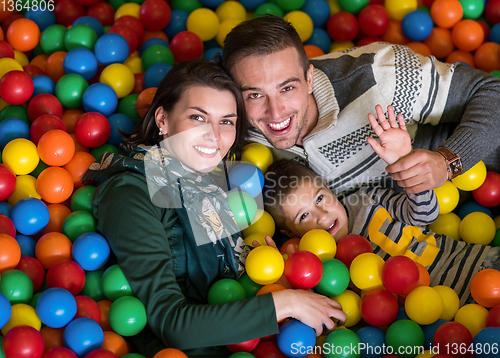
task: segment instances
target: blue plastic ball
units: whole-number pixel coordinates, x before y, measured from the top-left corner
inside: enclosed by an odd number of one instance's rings
[[[63,62],[63,67],[66,74],[78,74],[88,81],[92,79],[97,73],[98,69],[98,62],[93,52],[87,49],[82,47],[78,47],[70,50],[66,55]]]
[[[171,15],[171,19],[169,23],[163,30],[167,35],[169,39],[171,39],[180,32],[188,30],[186,25],[189,14],[186,11],[177,9],[178,10],[172,10]]]
[[[481,330],[476,334],[473,340],[474,350],[474,358],[483,358],[498,357],[499,353],[500,337],[500,327],[488,327]]]
[[[83,357],[93,350],[100,348],[104,340],[104,334],[102,329],[98,323],[90,318],[82,317],[74,320],[69,323],[64,330],[63,335],[63,339],[65,346],[72,350],[78,357]]]
[[[322,28],[314,28],[311,37],[303,44],[309,44],[318,46],[325,53],[329,53],[330,51],[331,43],[331,39],[326,30]]]
[[[243,5],[245,9],[250,10],[254,10],[258,8],[261,5],[267,2],[265,1],[267,0],[239,0],[239,2]]]
[[[416,10],[410,12],[406,14],[402,21],[402,29],[405,36],[412,41],[422,41],[429,37],[431,33],[434,26],[431,16],[427,13],[421,10]]]
[[[70,292],[62,288],[56,287],[54,288],[49,288],[42,292],[37,301],[36,306],[36,312],[41,321],[46,325],[53,328],[60,328],[66,326],[75,316],[77,312],[77,304],[75,298]]]
[[[293,319],[292,320],[285,322],[281,327],[277,337],[277,343],[280,350],[288,357],[305,357],[309,352],[313,350],[316,342],[316,335],[314,329],[297,320]]]
[[[100,113],[106,117],[114,113],[118,105],[118,98],[116,93],[111,86],[103,83],[94,83],[87,88],[84,93],[82,100],[83,106],[86,112],[96,112]]]
[[[42,231],[48,225],[50,216],[49,211],[45,203],[36,198],[29,197],[20,200],[13,206],[11,213],[11,218],[18,232],[25,235],[35,235]]]
[[[4,215],[10,218],[11,218],[11,213],[13,206],[9,203],[6,201],[0,201],[0,214]]]
[[[90,16],[83,16],[78,18],[73,22],[72,26],[78,25],[81,24],[89,26],[95,31],[98,37],[101,37],[104,33],[102,24],[101,23],[97,18]]]
[[[44,93],[55,95],[55,87],[56,85],[54,81],[49,77],[45,75],[39,75],[32,78],[34,86],[34,91],[32,96],[30,97],[32,98],[39,94]]]
[[[12,312],[11,308],[11,304],[7,297],[2,293],[0,291],[0,328],[1,328],[7,324],[11,317],[11,312]]]
[[[364,345],[365,349],[361,350],[360,353],[361,353],[360,358],[379,358],[385,355],[384,351],[385,341],[385,332],[380,329],[381,328],[371,326],[367,326],[359,329],[356,333]]]
[[[129,46],[126,40],[121,35],[113,33],[108,33],[101,36],[95,43],[94,52],[97,59],[100,63],[106,66],[115,63],[122,63],[128,58],[129,54]]]
[[[422,330],[424,334],[425,343],[424,344],[425,347],[431,347],[432,345],[434,335],[436,331],[439,327],[445,323],[449,322],[448,321],[440,318],[435,322],[429,325],[421,325]]]
[[[399,305],[398,308],[398,313],[394,321],[401,320],[408,320],[409,318],[406,312],[404,305]]]
[[[145,71],[144,76],[144,82],[145,88],[158,87],[160,83],[165,76],[172,67],[172,66],[166,63],[162,62],[157,62],[152,65]]]
[[[56,24],[56,18],[54,12],[49,10],[47,7],[41,11],[41,7],[38,7],[38,9],[34,10],[31,8],[26,11],[24,17],[33,21],[37,24],[41,33],[48,27],[52,25]]]
[[[489,41],[495,42],[499,44],[500,44],[500,23],[498,23],[494,25],[490,28],[489,38],[488,36]]]
[[[119,131],[118,132],[119,128],[122,131],[127,132],[131,131],[134,127],[134,122],[127,115],[120,113],[114,113],[107,118],[110,124],[111,128],[111,132],[109,137],[106,143],[114,145],[115,147],[119,147],[119,145],[123,140]]]
[[[106,239],[100,234],[93,232],[88,232],[77,237],[73,244],[72,251],[73,258],[85,271],[93,271],[99,269],[104,266],[108,259],[110,254],[110,248]]]
[[[205,51],[204,55],[203,55],[205,59],[210,60],[212,60],[216,54],[218,54],[222,55],[223,49],[219,47],[214,47]]]
[[[308,14],[313,22],[314,27],[320,27],[325,26],[330,16],[330,5],[324,0],[307,0],[303,6],[300,10]]]
[[[492,211],[488,208],[479,204],[475,201],[471,201],[466,203],[461,206],[458,212],[458,216],[462,219],[469,214],[475,212],[481,212],[493,217]]]
[[[154,45],[159,45],[164,46],[168,48],[170,48],[170,47],[169,43],[164,40],[160,38],[151,38],[143,43],[140,49],[140,53],[141,55],[143,54],[145,50]]]
[[[214,9],[215,8],[224,2],[226,0],[200,0],[200,3],[205,7]]]
[[[239,188],[245,191],[249,194],[254,198],[261,193],[264,185],[264,176],[261,170],[255,165],[250,163],[242,162],[236,166],[229,172],[228,177],[230,188],[231,189]]]
[[[35,257],[35,253],[36,241],[32,238],[29,236],[18,234],[15,238],[19,245],[21,250],[21,256],[26,256]]]
[[[30,139],[30,129],[28,124],[23,120],[19,118],[11,117],[7,118],[0,122],[0,149],[2,149],[11,141],[18,138]]]

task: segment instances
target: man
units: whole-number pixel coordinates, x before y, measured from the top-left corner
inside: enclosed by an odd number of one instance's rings
[[[275,157],[298,157],[326,180],[329,187],[338,193],[346,193],[364,183],[384,182],[388,172],[397,183],[409,193],[416,193],[441,186],[446,181],[469,169],[498,148],[500,141],[500,128],[498,118],[500,111],[500,80],[482,71],[469,68],[461,64],[449,64],[415,54],[405,46],[380,43],[328,54],[308,61],[300,38],[291,24],[278,16],[264,16],[241,23],[228,34],[225,41],[222,62],[242,89],[249,122],[256,128],[249,139],[275,148]],[[404,116],[415,147],[420,148],[390,166],[386,166],[371,149],[365,139],[375,136],[367,118],[378,103],[385,109],[389,105]]]

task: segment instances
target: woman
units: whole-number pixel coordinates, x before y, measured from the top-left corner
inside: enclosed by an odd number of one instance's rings
[[[125,140],[128,145],[124,155],[107,154],[88,170],[85,179],[108,179],[96,189],[93,202],[98,231],[106,237],[134,293],[146,306],[149,327],[131,340],[139,352],[149,358],[166,346],[181,349],[190,357],[227,357],[231,354],[223,346],[277,333],[279,320],[289,317],[297,318],[321,333],[323,323],[329,330],[335,326],[330,317],[346,319],[338,303],[324,296],[301,290],[285,290],[226,304],[207,305],[207,292],[211,285],[222,277],[238,279],[242,272],[247,251],[226,201],[226,196],[209,172],[230,152],[239,155],[246,132],[243,100],[238,87],[217,63],[200,60],[194,60],[177,64],[166,75],[158,89],[149,111]],[[201,201],[212,205],[208,211],[206,205],[195,205]]]

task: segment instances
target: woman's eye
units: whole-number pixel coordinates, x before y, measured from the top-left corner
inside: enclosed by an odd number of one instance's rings
[[[234,121],[226,119],[224,120],[223,121],[222,119],[221,124],[230,125],[234,125]]]
[[[300,222],[306,218],[307,217],[307,213],[305,213],[300,216],[299,221]]]
[[[200,115],[191,115],[190,118],[196,120],[200,121],[204,121],[204,118]]]
[[[317,204],[321,202],[324,197],[324,195],[319,195],[317,199],[316,198],[316,202]]]

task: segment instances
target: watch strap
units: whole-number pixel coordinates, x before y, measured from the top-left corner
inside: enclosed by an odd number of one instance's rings
[[[438,147],[435,151],[442,155],[446,161],[448,174],[448,179],[452,179],[459,175],[463,172],[463,168],[462,164],[461,159],[457,154],[445,147]]]

